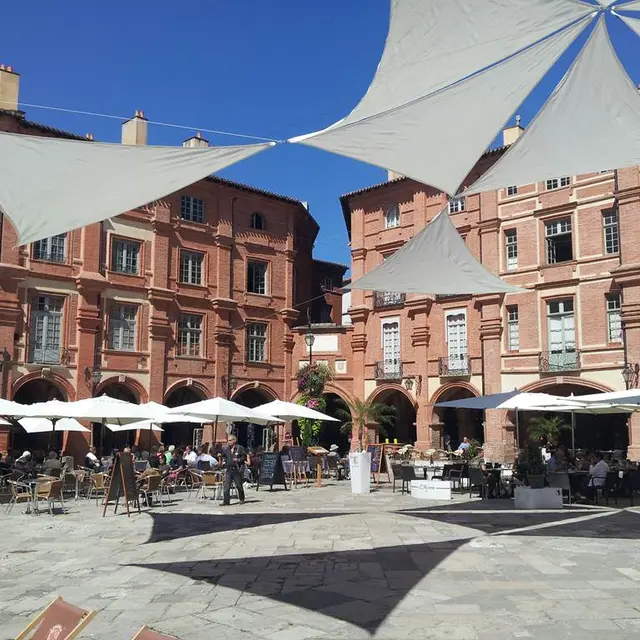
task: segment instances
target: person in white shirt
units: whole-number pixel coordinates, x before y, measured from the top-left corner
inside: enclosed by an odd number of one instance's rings
[[[196,460],[196,464],[199,469],[201,468],[201,462],[209,463],[209,470],[216,466],[217,460],[203,449],[204,448],[199,448],[198,453]]]
[[[593,498],[598,487],[604,487],[606,483],[606,478],[609,471],[609,465],[604,461],[604,457],[602,453],[597,453],[597,460],[595,464],[591,464],[589,468],[589,474],[590,478],[589,483],[590,497]]]
[[[99,470],[101,467],[101,463],[96,454],[96,448],[92,446],[89,450],[85,457],[85,467],[95,470]]]
[[[198,456],[196,452],[192,448],[188,447],[185,450],[184,456],[184,460],[186,461],[188,465],[195,465],[197,461]]]

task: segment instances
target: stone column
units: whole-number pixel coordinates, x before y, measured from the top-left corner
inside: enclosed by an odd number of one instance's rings
[[[370,310],[365,307],[359,307],[357,308],[351,308],[349,312],[351,316],[354,327],[354,332],[351,339],[353,378],[354,383],[353,392],[354,397],[364,399],[365,356],[367,347],[366,321]],[[351,435],[351,449],[355,451],[358,447],[356,428],[354,428]]]

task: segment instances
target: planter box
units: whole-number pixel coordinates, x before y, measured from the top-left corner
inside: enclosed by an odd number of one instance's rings
[[[371,489],[371,454],[366,452],[350,453],[349,458],[351,485],[352,494],[369,494]]]
[[[529,487],[517,487],[515,490],[515,509],[562,509],[563,505],[562,490],[554,488],[532,489]]]
[[[424,500],[437,500],[444,501],[452,499],[451,488],[451,481],[427,480],[411,480],[411,497]]]

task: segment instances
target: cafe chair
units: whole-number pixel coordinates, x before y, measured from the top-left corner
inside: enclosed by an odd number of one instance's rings
[[[217,499],[221,500],[222,498],[223,475],[219,472],[213,472],[209,471],[203,473],[202,497],[205,498],[208,496],[206,494],[207,488],[213,492],[213,500]]]
[[[392,485],[393,492],[395,493],[396,487],[396,483],[398,480],[402,481],[402,464],[391,463],[391,469],[393,478]]]
[[[411,493],[411,482],[418,479],[415,472],[415,467],[411,465],[407,464],[402,464],[400,470],[402,482],[401,489],[401,493],[404,494],[405,492],[409,494]]]
[[[197,499],[201,489],[203,489],[204,483],[203,478],[203,474],[191,468],[186,469],[185,481],[188,491],[188,497],[190,500],[192,491],[195,490],[195,498]]]
[[[87,495],[87,499],[90,500],[94,497],[96,498],[96,506],[98,506],[100,497],[105,498],[107,491],[107,482],[106,475],[102,473],[91,474],[90,481],[90,487]]]
[[[30,486],[21,483],[14,480],[6,480],[11,492],[11,497],[7,507],[6,514],[8,515],[16,503],[26,503],[29,505],[33,497]]]
[[[590,480],[590,486],[593,486],[595,504],[598,505],[598,493],[605,499],[605,503],[608,507],[610,497],[613,496],[616,506],[618,505],[619,482],[618,472],[609,471],[605,479],[605,485],[596,487],[592,485],[592,477]]]
[[[566,472],[547,473],[547,481],[550,488],[554,488],[561,489],[563,498],[564,502],[565,493],[570,506],[572,504],[571,487],[569,474]]]
[[[326,461],[327,459],[328,473],[330,477],[333,474],[337,481],[342,480],[342,472],[343,470],[341,466],[339,466],[337,457],[333,456],[327,456]]]
[[[469,496],[471,498],[474,488],[479,489],[480,493],[479,495],[483,500],[487,498],[488,492],[488,478],[484,474],[481,469],[474,467],[469,467]]]
[[[63,513],[65,512],[65,508],[62,491],[63,484],[62,480],[53,480],[46,482],[40,483],[37,485],[36,496],[37,501],[46,501],[48,504],[48,510],[50,515],[53,515],[53,509],[56,500],[60,502]]]
[[[159,475],[151,475],[146,477],[139,488],[139,491],[143,498],[147,506],[151,506],[155,495],[157,498],[160,506],[164,506],[162,498],[161,484],[162,482],[162,476],[158,474]],[[151,501],[148,499],[151,495]]]

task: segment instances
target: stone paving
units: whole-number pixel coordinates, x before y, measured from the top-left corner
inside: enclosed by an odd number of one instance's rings
[[[288,492],[249,491],[247,504],[224,509],[212,501],[178,496],[172,504],[127,517],[110,511],[104,519],[94,500],[67,501],[68,514],[27,516],[17,506],[9,516],[0,515],[0,639],[12,638],[58,594],[77,605],[99,611],[80,638],[128,640],[144,623],[185,640],[240,637],[297,640],[332,638],[439,638],[454,639],[553,638],[639,638],[640,630],[640,509],[572,507],[558,512],[516,512],[509,500],[471,501],[461,497],[445,504],[419,501],[384,488],[366,497],[350,495],[348,483],[342,482],[320,489],[310,487]]]

